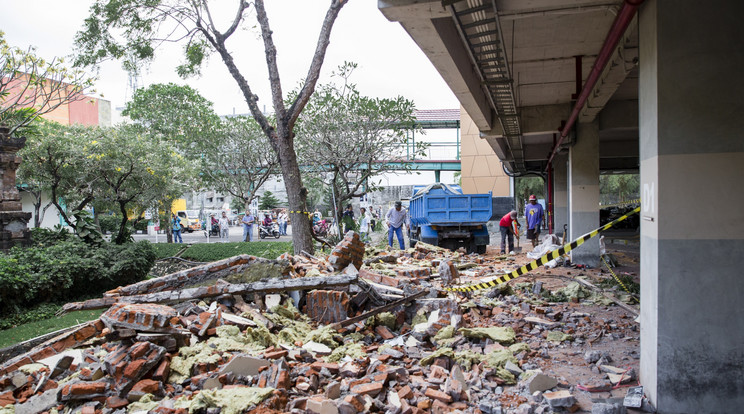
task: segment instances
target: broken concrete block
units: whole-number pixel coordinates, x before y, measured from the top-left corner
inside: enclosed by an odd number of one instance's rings
[[[544,400],[549,404],[551,408],[557,408],[562,407],[566,408],[571,407],[575,404],[576,401],[574,396],[570,392],[566,390],[562,390],[558,391],[545,393],[543,395]]]
[[[15,405],[15,414],[34,414],[47,411],[58,404],[57,397],[58,389],[50,389],[41,394],[33,396],[23,403]]]
[[[612,359],[607,351],[598,351],[595,350],[591,351],[586,351],[584,358],[587,363],[595,363],[601,359],[599,358],[603,358],[607,361],[611,363]]]
[[[523,371],[518,365],[514,363],[510,360],[508,360],[505,365],[504,368],[516,376],[518,376],[523,373]]]
[[[332,381],[326,386],[325,390],[325,394],[326,398],[333,400],[340,398],[341,394],[341,383],[337,381]]]
[[[626,414],[627,412],[626,408],[622,404],[621,402],[597,402],[592,405],[592,414]]]
[[[237,354],[220,370],[220,374],[228,373],[232,373],[237,376],[253,376],[258,375],[261,367],[270,365],[269,361],[262,359],[253,357],[246,354]]]
[[[268,294],[264,296],[264,301],[267,310],[270,310],[277,306],[281,305],[281,295],[279,294]]]
[[[302,348],[306,350],[317,354],[324,355],[329,355],[332,353],[332,349],[326,345],[317,342],[311,341],[303,344]]]
[[[553,388],[557,386],[559,382],[555,378],[539,373],[527,379],[526,383],[531,394],[538,391],[542,392]]]
[[[440,275],[443,284],[448,285],[455,283],[459,277],[459,273],[453,261],[451,260],[442,260],[438,267],[438,271]]]
[[[394,407],[399,409],[402,405],[401,400],[397,392],[391,390],[391,391],[388,392],[387,397],[387,402]]]
[[[306,405],[306,411],[313,413],[322,414],[337,414],[340,412],[334,402],[328,399],[321,399],[319,400],[314,397],[307,400]]]
[[[140,332],[172,332],[182,328],[181,321],[176,310],[169,306],[153,304],[131,304],[117,303],[101,315],[101,319],[107,327],[111,329],[120,328],[130,328]]]

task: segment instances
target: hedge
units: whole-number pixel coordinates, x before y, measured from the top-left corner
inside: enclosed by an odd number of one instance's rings
[[[73,301],[83,297],[98,296],[105,291],[119,286],[126,285],[142,280],[146,277],[155,260],[155,252],[150,243],[146,241],[121,245],[106,243],[99,247],[90,246],[71,235],[65,236],[58,232],[34,232],[34,246],[26,248],[15,247],[8,252],[0,254],[0,316],[8,315],[44,303]],[[55,236],[63,240],[55,244],[47,245]]]
[[[292,242],[233,242],[231,243],[203,243],[191,245],[180,257],[189,260],[201,262],[211,262],[242,254],[246,254],[270,259],[274,259],[284,253],[292,253],[293,247]]]

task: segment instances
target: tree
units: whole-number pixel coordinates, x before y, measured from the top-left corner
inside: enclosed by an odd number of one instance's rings
[[[85,127],[79,125],[67,126],[52,122],[42,122],[33,134],[28,135],[26,144],[19,154],[24,160],[19,169],[19,177],[24,181],[34,183],[37,188],[50,194],[51,201],[65,222],[75,230],[76,222],[68,212],[85,210],[96,197],[99,178],[89,166],[90,160],[83,155],[87,144],[101,139],[101,130]],[[59,201],[64,199],[64,205]]]
[[[267,190],[263,194],[260,200],[259,209],[264,210],[270,210],[278,207],[281,203],[279,199],[274,196],[272,192]]]
[[[132,100],[127,103],[123,114],[142,126],[151,139],[161,141],[164,145],[169,145],[179,154],[198,163],[204,163],[202,171],[211,171],[215,167],[206,163],[204,153],[220,146],[213,144],[219,140],[215,133],[220,127],[221,121],[213,109],[213,104],[188,85],[156,84],[135,91]],[[160,208],[164,213],[160,218],[161,227],[165,229],[167,241],[172,242],[170,213],[173,201],[181,196],[185,191],[198,187],[198,176],[195,169],[183,169],[176,179],[181,187],[172,187],[172,192],[164,192],[159,202]]]
[[[640,189],[639,174],[610,174],[608,175],[600,175],[600,201],[605,204],[621,203],[630,199],[638,198]]]
[[[238,199],[242,204],[239,209],[245,209],[256,196],[256,192],[271,176],[276,174],[277,167],[279,163],[275,152],[269,148],[268,140],[255,120],[251,118],[241,117],[231,117],[223,120],[217,130],[212,134],[213,138],[200,140],[197,147],[201,153],[202,178],[205,183],[211,185],[224,194],[230,194],[234,199]]]
[[[363,96],[349,80],[357,64],[347,62],[333,75],[339,82],[320,86],[300,118],[297,143],[303,164],[329,172],[328,177],[335,201],[338,223],[347,201],[377,189],[373,178],[388,171],[399,170],[401,165],[410,170],[410,164],[404,147],[407,137],[406,131],[412,128],[415,120],[413,114],[415,107],[413,102],[400,96],[390,99],[382,99]],[[415,154],[423,154],[427,144],[420,142],[415,147]]]
[[[167,84],[153,84],[146,88],[141,88],[135,91],[131,101],[127,102],[122,115],[126,116],[145,127],[157,138],[166,140],[179,149],[184,154],[199,157],[199,142],[211,139],[220,122],[219,118],[213,109],[213,103],[202,96],[194,89],[186,85],[177,85],[173,83]]]
[[[515,195],[517,199],[517,211],[521,214],[523,214],[525,205],[524,204],[530,195],[535,195],[539,198],[545,198],[545,192],[544,181],[542,177],[518,177],[515,181]]]
[[[48,61],[36,55],[36,50],[32,47],[26,50],[10,46],[5,39],[4,32],[0,31],[0,126],[8,127],[7,136],[13,135],[18,129],[26,127],[43,115],[56,109],[62,105],[81,99],[86,91],[91,88],[93,80],[82,71],[65,67],[64,59],[56,58]]]
[[[98,0],[92,5],[83,30],[75,37],[79,55],[75,63],[81,65],[94,65],[107,58],[124,59],[126,69],[136,70],[141,62],[152,58],[157,45],[167,42],[185,41],[185,62],[177,67],[178,75],[185,76],[198,74],[200,65],[212,51],[218,54],[241,91],[253,116],[278,156],[292,213],[294,252],[314,252],[309,218],[303,212],[307,210],[306,195],[294,146],[294,126],[315,88],[328,46],[332,27],[345,0],[331,0],[320,30],[318,42],[306,76],[299,91],[287,106],[285,102],[277,61],[277,51],[263,0],[248,1],[239,0],[226,29],[219,30],[215,21],[217,13],[213,13],[208,0],[167,3],[150,0]],[[261,112],[257,102],[258,98],[228,48],[227,42],[245,23],[245,15],[251,5],[254,6],[256,19],[261,32],[271,87],[271,97],[275,117],[273,121]],[[120,33],[123,38],[117,40],[115,33]]]
[[[99,197],[113,203],[119,208],[122,218],[115,242],[119,245],[129,240],[127,228],[130,210],[135,216],[134,224],[143,219],[145,210],[155,207],[165,194],[181,191],[179,173],[187,169],[189,163],[166,142],[153,139],[136,126],[121,125],[116,128],[106,130],[100,140],[86,147],[88,154],[86,158],[96,160],[89,165],[100,179]]]

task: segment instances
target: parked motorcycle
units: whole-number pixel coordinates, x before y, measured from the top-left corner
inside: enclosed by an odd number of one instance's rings
[[[313,226],[313,230],[315,234],[319,237],[327,237],[329,228],[330,227],[327,221],[325,220],[321,220]]]
[[[218,225],[217,224],[213,224],[210,229],[209,231],[209,235],[207,235],[207,232],[205,228],[204,230],[203,228],[205,237],[219,237],[220,235],[220,230]]]
[[[278,239],[280,236],[279,225],[275,222],[274,222],[267,226],[261,225],[259,227],[259,236],[262,240],[267,237],[274,237]]]

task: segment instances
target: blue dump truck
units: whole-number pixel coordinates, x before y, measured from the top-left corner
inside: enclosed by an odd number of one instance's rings
[[[470,252],[485,253],[489,240],[487,224],[492,215],[493,209],[491,192],[484,194],[463,194],[460,186],[437,183],[427,186],[415,186],[409,205],[409,215],[411,224],[409,238],[412,246],[419,241],[453,250],[464,247]]]

